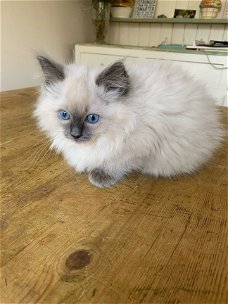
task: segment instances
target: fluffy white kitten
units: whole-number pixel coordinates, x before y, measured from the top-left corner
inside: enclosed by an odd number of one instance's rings
[[[184,72],[170,63],[164,62],[156,62],[133,65],[126,65],[120,61],[105,68],[89,68],[84,65],[60,65],[45,57],[37,56],[46,78],[35,111],[39,126],[52,140],[52,148],[62,153],[67,162],[79,172],[87,172],[91,183],[99,187],[111,187],[132,170],[157,176],[171,176],[192,172],[208,160],[221,141],[223,133],[218,113],[214,105],[214,101],[207,93],[203,87]]]

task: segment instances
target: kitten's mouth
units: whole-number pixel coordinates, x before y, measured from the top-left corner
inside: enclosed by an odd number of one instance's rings
[[[75,143],[83,143],[88,142],[89,139],[78,139],[73,141],[77,142]]]
[[[70,135],[69,138],[75,142],[78,143],[83,143],[88,142],[90,138],[87,136],[83,136],[77,137]]]

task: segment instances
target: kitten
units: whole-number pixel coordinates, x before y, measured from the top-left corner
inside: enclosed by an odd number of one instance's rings
[[[193,172],[209,159],[222,140],[223,132],[218,113],[214,105],[214,101],[207,93],[203,87],[179,68],[170,63],[160,61],[145,64],[125,65],[121,60],[105,68],[89,68],[84,65],[68,65],[64,66],[42,56],[37,56],[45,77],[35,112],[39,127],[52,139],[52,148],[61,153],[69,164],[73,166],[78,172],[87,172],[91,183],[98,187],[109,187],[115,184],[131,171],[137,171],[147,174],[170,177],[175,175]]]

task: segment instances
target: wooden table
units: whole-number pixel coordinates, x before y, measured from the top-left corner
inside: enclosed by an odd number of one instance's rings
[[[158,179],[138,174],[133,174],[111,189],[99,189],[92,186],[88,181],[86,176],[75,173],[61,158],[48,150],[49,141],[36,129],[32,114],[36,93],[33,89],[2,93],[2,142],[1,149],[2,163],[1,168],[3,179],[2,191],[1,250],[1,303],[142,303],[227,303],[227,263],[227,145],[223,145],[212,160],[196,174],[172,179]],[[228,112],[224,109],[224,118]]]

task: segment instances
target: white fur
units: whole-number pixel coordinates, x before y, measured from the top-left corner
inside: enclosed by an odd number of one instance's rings
[[[178,68],[171,64],[160,62],[125,66],[130,78],[130,85],[129,94],[125,97],[118,98],[112,94],[106,93],[102,87],[97,87],[95,80],[100,72],[100,68],[92,69],[79,65],[73,65],[67,66],[65,80],[42,90],[35,112],[39,126],[53,141],[52,147],[63,154],[66,160],[79,172],[89,172],[98,167],[120,178],[125,174],[133,170],[157,176],[169,176],[186,173],[191,173],[208,160],[221,141],[223,133],[217,110],[214,105],[214,100],[209,96],[203,87]],[[94,136],[90,141],[83,143],[77,143],[70,139],[65,137],[61,124],[65,122],[59,120],[56,113],[60,109],[67,109],[72,111],[76,108],[87,109],[88,113],[96,113],[101,115],[101,120],[94,128]]]

